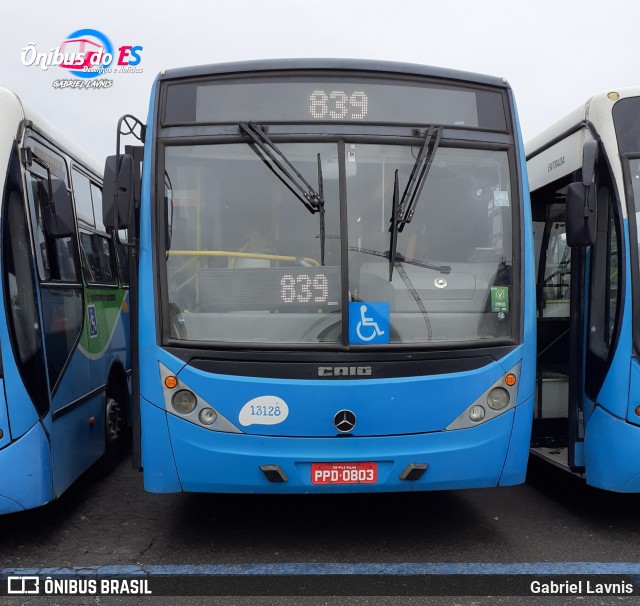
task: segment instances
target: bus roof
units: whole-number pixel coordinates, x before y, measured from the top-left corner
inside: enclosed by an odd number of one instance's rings
[[[208,76],[222,74],[237,74],[273,70],[294,71],[320,69],[367,71],[383,74],[401,74],[411,76],[423,76],[449,80],[453,81],[486,85],[503,88],[510,88],[508,82],[502,78],[438,67],[407,63],[371,60],[335,58],[289,58],[287,59],[270,59],[212,64],[163,70],[158,76],[159,80],[175,79]]]
[[[539,133],[525,144],[525,151],[527,158],[535,155],[555,141],[579,127],[583,122],[593,122],[598,130],[597,125],[605,111],[610,117],[612,108],[616,101],[623,98],[640,96],[640,86],[624,88],[600,93],[591,97],[584,103]],[[612,98],[608,95],[617,95]]]
[[[6,148],[5,141],[14,141],[18,135],[19,128],[23,120],[27,120],[33,123],[34,127],[71,156],[80,161],[97,175],[102,176],[103,168],[97,161],[59,129],[42,116],[23,103],[21,99],[11,90],[4,88],[0,88],[0,145]]]

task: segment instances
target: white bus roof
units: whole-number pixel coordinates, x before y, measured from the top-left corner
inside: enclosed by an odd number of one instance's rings
[[[623,181],[622,168],[619,159],[619,153],[612,112],[614,106],[619,100],[631,97],[640,97],[640,86],[613,90],[595,95],[580,106],[530,140],[525,145],[529,183],[531,192],[581,169],[582,165],[583,146],[585,139],[599,138],[609,160],[615,183],[620,185]],[[618,194],[622,202],[622,215],[626,218],[626,208],[623,188],[618,187]]]
[[[97,161],[50,122],[21,101],[17,95],[8,89],[0,87],[0,166],[6,167],[11,147],[19,134],[19,130],[23,120],[28,120],[49,139],[70,155],[80,161],[99,176],[103,175],[103,168]]]
[[[576,128],[580,124],[587,121],[593,122],[596,126],[601,122],[604,111],[610,116],[611,109],[617,100],[625,98],[640,96],[640,86],[617,89],[597,94],[588,99],[585,103],[575,109],[528,141],[525,145],[525,150],[527,158],[532,155],[555,139],[559,138],[565,133]]]

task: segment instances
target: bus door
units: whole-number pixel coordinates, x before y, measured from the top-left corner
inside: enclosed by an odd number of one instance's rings
[[[596,170],[597,214],[596,240],[592,247],[567,247],[565,221],[567,184],[581,178],[580,171],[541,188],[532,194],[532,205],[537,264],[537,341],[538,350],[536,402],[532,440],[532,453],[554,464],[580,474],[584,472],[583,450],[585,429],[606,377],[610,363],[618,301],[620,260],[618,246],[620,235],[608,172],[603,166]]]
[[[91,427],[91,416],[83,406],[91,389],[90,361],[78,348],[83,323],[84,309],[76,236],[54,237],[46,227],[45,206],[51,203],[53,180],[62,180],[68,189],[68,174],[65,159],[50,148],[45,148],[36,141],[30,139],[27,144],[32,154],[32,161],[26,165],[26,187],[38,277],[37,288],[40,304],[40,322],[44,339],[44,351],[46,363],[46,376],[32,378],[48,385],[48,398],[51,411],[51,434],[54,474],[54,492],[57,496],[86,469],[100,454],[101,442],[92,435],[99,430]]]
[[[565,205],[562,189],[554,183],[532,194],[532,205],[537,266],[536,294],[537,300],[537,370],[536,393],[532,442],[533,452],[553,463],[563,467],[568,466],[569,438],[569,402],[570,356],[573,342],[578,338],[572,331],[571,320],[575,305],[571,298],[574,266],[571,248],[566,244]]]

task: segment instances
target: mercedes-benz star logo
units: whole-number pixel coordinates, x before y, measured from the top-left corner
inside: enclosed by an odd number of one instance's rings
[[[346,433],[351,432],[355,428],[356,422],[356,418],[355,414],[351,411],[347,410],[342,410],[335,414],[334,420],[334,424],[337,430],[342,433]]]

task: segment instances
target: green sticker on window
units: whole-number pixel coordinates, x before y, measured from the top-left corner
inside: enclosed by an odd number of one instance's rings
[[[509,312],[509,286],[491,286],[491,312]]]

